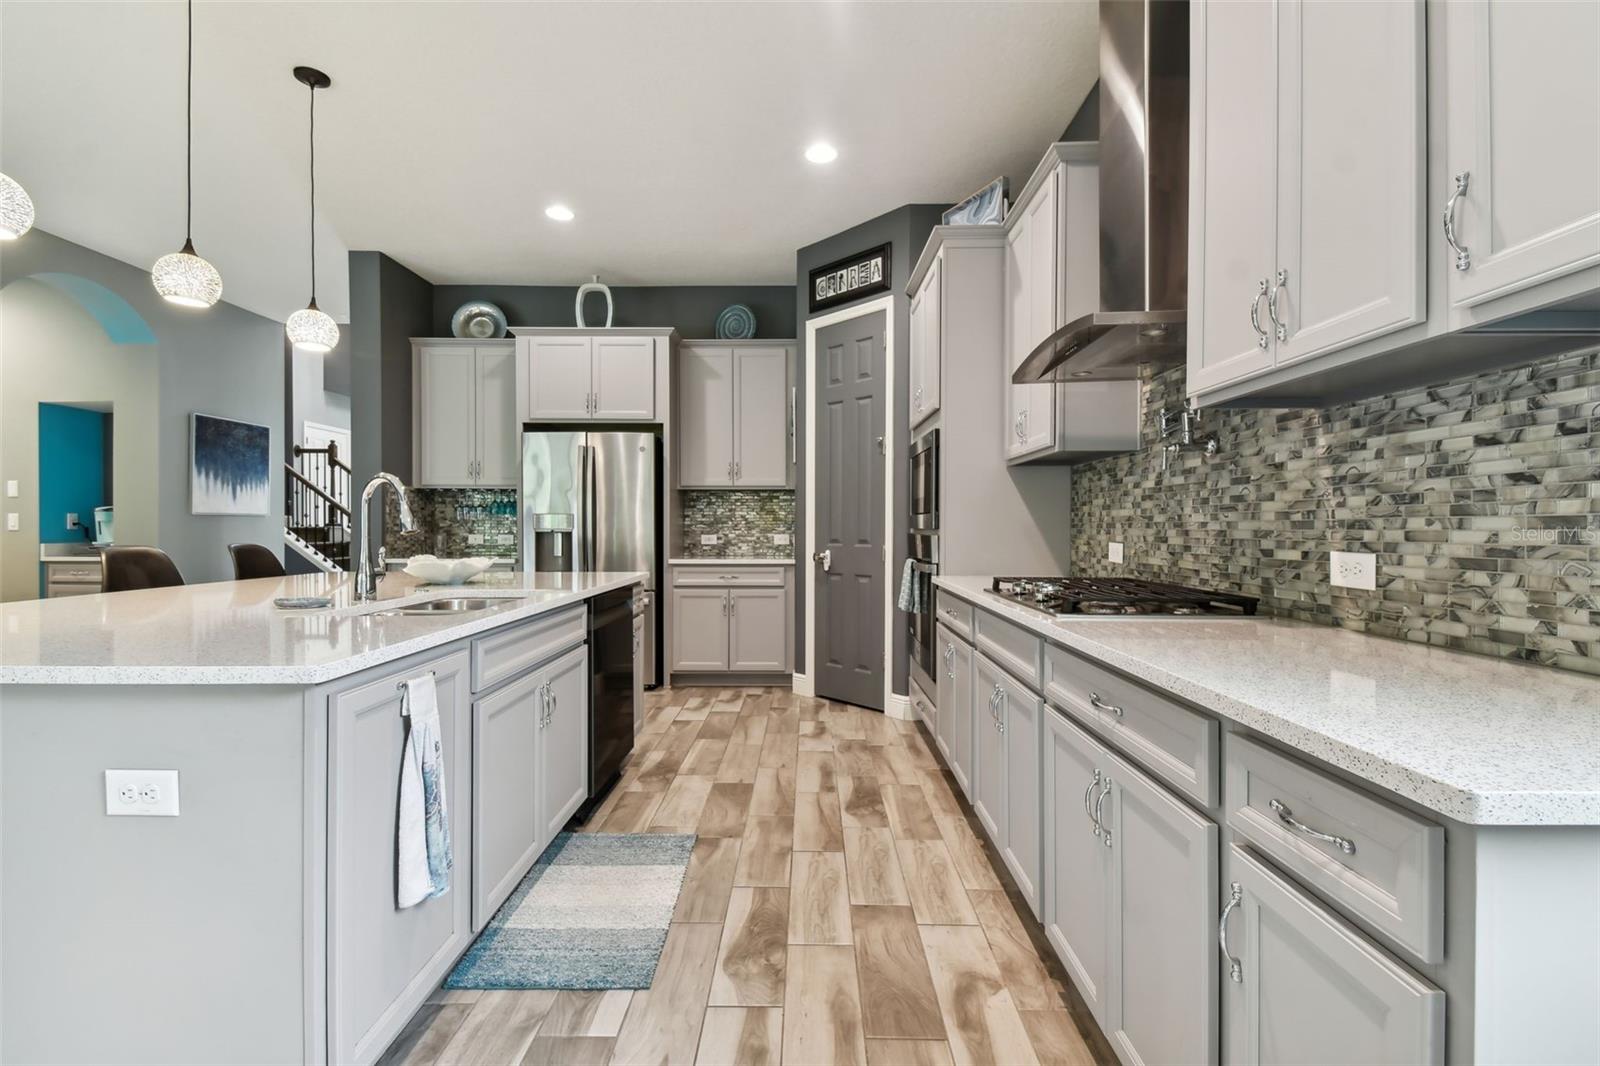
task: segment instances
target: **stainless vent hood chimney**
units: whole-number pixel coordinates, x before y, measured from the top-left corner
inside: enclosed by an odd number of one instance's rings
[[[1167,365],[1185,360],[1187,283],[1189,4],[1167,0],[1101,0],[1099,122],[1100,310],[1067,323],[1038,345],[1012,374],[1013,383],[1084,380],[1124,380],[1137,377],[1140,364]]]

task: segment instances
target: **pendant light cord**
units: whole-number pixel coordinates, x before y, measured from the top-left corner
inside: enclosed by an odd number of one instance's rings
[[[315,306],[316,267],[315,258],[315,85],[310,85],[309,127],[310,197],[311,298],[311,305]]]
[[[186,243],[192,243],[192,91],[193,69],[193,0],[187,0],[187,35],[186,110]]]

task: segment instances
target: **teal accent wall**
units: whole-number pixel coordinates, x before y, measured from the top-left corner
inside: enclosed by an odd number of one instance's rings
[[[38,421],[39,451],[39,538],[41,543],[75,541],[83,537],[82,531],[66,529],[66,514],[77,513],[81,524],[92,531],[94,508],[107,504],[105,454],[107,416],[99,411],[58,404],[40,403]]]

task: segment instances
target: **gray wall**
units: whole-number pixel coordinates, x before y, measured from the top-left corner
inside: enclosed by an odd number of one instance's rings
[[[350,345],[349,328],[342,328],[340,344],[333,352],[325,355],[296,350],[285,341],[286,357],[290,366],[290,376],[285,444],[286,449],[300,440],[302,424],[307,421],[348,429],[351,424],[351,398],[348,393],[339,391],[336,381],[330,380],[337,372],[337,365],[328,362],[343,348],[347,365]],[[349,388],[347,380],[343,388]]]
[[[612,287],[614,327],[674,326],[684,338],[713,338],[716,315],[732,303],[749,305],[756,318],[758,338],[788,339],[796,336],[794,289],[789,286],[666,286]],[[470,300],[486,300],[499,306],[512,326],[574,326],[576,286],[441,285],[434,288],[432,336],[450,337],[450,319],[457,308]],[[604,298],[591,295],[584,308],[590,325],[604,325]]]
[[[433,285],[381,252],[350,252],[349,282],[350,288],[351,416],[354,502],[359,503],[360,488],[379,470],[391,472],[407,483],[412,479],[412,337],[432,335]],[[357,506],[353,519],[354,533],[360,538],[364,519]]]
[[[272,433],[272,456],[280,455],[284,429],[283,325],[223,302],[203,312],[174,308],[155,294],[147,272],[36,229],[6,248],[0,267],[3,290],[3,359],[0,368],[4,428],[0,432],[0,480],[17,479],[22,494],[0,505],[23,515],[19,533],[0,532],[0,598],[15,599],[37,596],[37,402],[112,402],[118,542],[153,543],[169,553],[189,583],[229,579],[233,574],[225,545],[237,541],[258,542],[281,553],[282,467],[273,466],[269,514],[262,516],[199,516],[190,514],[188,473],[190,414],[195,411],[267,425]],[[127,304],[153,335],[154,343],[117,343],[79,300],[31,275],[67,275],[97,284]]]
[[[913,266],[946,205],[906,205],[797,251],[795,306],[796,320],[803,324],[808,318],[808,271],[842,257],[886,243],[890,244],[891,291],[895,299],[893,371],[896,382],[906,382],[909,374],[909,299],[903,294]],[[908,390],[901,386],[888,404],[898,453],[887,458],[896,474],[893,526],[886,580],[897,585],[907,550],[907,488],[903,474],[904,448],[909,439]],[[809,417],[805,407],[805,374],[810,373],[802,324],[797,362],[797,448],[801,467],[796,504],[796,557],[802,567],[811,566],[809,545],[805,541],[807,517],[803,486]],[[903,615],[896,617],[890,658],[894,693],[907,693],[908,637]],[[796,662],[804,669],[805,570],[796,574],[797,639]]]

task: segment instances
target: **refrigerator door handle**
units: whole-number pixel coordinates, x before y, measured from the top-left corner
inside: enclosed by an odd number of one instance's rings
[[[595,482],[596,448],[591,445],[581,445],[581,481],[580,485],[582,514],[582,544],[578,561],[578,570],[594,571],[597,546],[596,525],[596,489]]]

